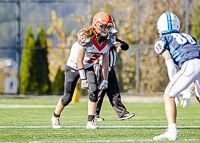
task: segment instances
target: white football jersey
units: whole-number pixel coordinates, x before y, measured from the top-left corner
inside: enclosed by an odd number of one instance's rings
[[[93,65],[94,61],[98,59],[99,57],[107,52],[112,43],[110,39],[108,39],[105,41],[99,44],[97,42],[95,38],[88,39],[84,37],[86,36],[82,36],[78,38],[82,40],[80,40],[76,41],[72,46],[69,58],[67,62],[67,65],[75,69],[78,69],[77,66],[78,47],[79,44],[83,46],[85,49],[85,55],[83,61],[84,67],[85,69],[91,67]]]
[[[114,49],[110,49],[109,52],[109,67],[111,68],[115,66],[116,60],[116,50]],[[100,58],[94,62],[94,64],[98,64],[102,65],[102,58],[104,57],[100,56]]]
[[[115,48],[111,48],[109,52],[109,67],[111,68],[115,66],[116,58],[116,49]],[[102,65],[103,60],[102,62],[103,57],[101,55],[100,58],[94,62],[94,64],[98,64]],[[109,37],[112,43],[114,43],[116,41],[116,37],[112,35],[109,36]]]

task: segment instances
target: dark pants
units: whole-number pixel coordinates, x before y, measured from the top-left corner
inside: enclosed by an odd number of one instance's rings
[[[66,66],[65,71],[65,79],[64,94],[62,98],[63,105],[66,106],[71,102],[74,91],[75,88],[78,80],[80,76],[79,75],[79,71],[72,68],[68,66]],[[95,94],[95,96],[99,96],[97,95],[98,93],[97,82],[96,77],[93,66],[90,67],[86,69],[85,70],[87,79],[90,84],[91,89],[88,89],[88,93],[90,94],[91,93]]]
[[[100,90],[98,94],[98,98],[97,105],[96,109],[95,116],[99,116],[101,108],[103,101],[103,99],[105,95],[106,92],[111,104],[115,111],[118,117],[119,118],[128,113],[129,113],[126,109],[124,105],[122,104],[121,99],[120,92],[117,79],[115,72],[116,71],[112,68],[109,72],[108,77],[108,88],[105,90]],[[97,64],[94,65],[95,71],[95,73],[97,77],[97,81],[98,87],[99,87],[103,79],[102,73],[102,69],[101,65]]]

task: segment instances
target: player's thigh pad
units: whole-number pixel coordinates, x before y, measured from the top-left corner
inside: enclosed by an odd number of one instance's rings
[[[194,59],[192,60],[186,61],[183,65],[180,71],[179,70],[169,83],[165,90],[165,94],[167,94],[172,97],[176,97],[180,92],[186,88],[194,81],[200,77],[200,59]]]
[[[98,98],[98,91],[97,90],[95,91],[88,90],[89,94],[89,100],[93,102],[97,102]]]
[[[98,97],[98,93],[97,80],[94,70],[93,66],[91,67],[87,69],[86,70],[85,68],[86,72],[87,79],[90,84],[91,89],[89,91],[88,89],[89,95],[89,100],[93,102],[97,102]]]
[[[78,70],[75,70],[70,67],[66,67],[65,74],[65,83],[64,90],[64,94],[62,98],[62,105],[65,106],[66,106],[71,102],[74,90],[76,86],[77,80],[79,79],[79,75]],[[73,72],[70,70],[74,70]]]

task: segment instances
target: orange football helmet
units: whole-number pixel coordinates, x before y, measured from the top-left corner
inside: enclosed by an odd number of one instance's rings
[[[114,26],[113,18],[110,16],[111,15],[105,12],[99,12],[95,14],[93,18],[92,25],[96,31],[98,33],[105,37],[105,35],[106,37],[113,28]]]

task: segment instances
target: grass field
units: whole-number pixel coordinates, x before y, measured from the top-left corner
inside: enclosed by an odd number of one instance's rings
[[[96,122],[100,128],[97,130],[88,130],[85,128],[87,121],[87,101],[82,101],[72,104],[65,108],[61,115],[61,125],[64,127],[60,129],[55,129],[51,128],[51,118],[55,109],[59,96],[58,98],[40,99],[29,98],[23,99],[0,98],[0,142],[28,142],[32,143],[49,142],[99,142],[103,143],[110,142],[116,142],[120,143],[129,142],[156,142],[151,139],[157,135],[162,133],[166,130],[167,124],[164,109],[163,100],[152,102],[133,101],[127,102],[123,102],[128,111],[135,113],[137,115],[131,119],[122,121],[118,120],[117,116],[108,101],[104,101],[102,109],[101,116],[105,118],[105,121],[101,122]],[[186,108],[178,107],[178,113],[177,122],[178,130],[180,131],[178,140],[173,142],[190,142],[188,143],[196,142],[200,142],[200,105],[196,102],[192,102],[193,104]]]

